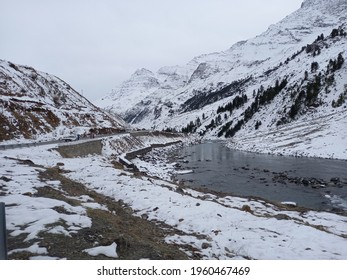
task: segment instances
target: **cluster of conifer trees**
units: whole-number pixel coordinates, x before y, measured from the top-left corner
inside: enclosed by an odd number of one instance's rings
[[[262,86],[257,91],[253,91],[253,101],[243,112],[238,119],[230,120],[230,116],[237,110],[246,105],[249,101],[248,95],[240,93],[234,99],[223,106],[219,106],[216,112],[216,115],[205,128],[200,134],[205,134],[208,130],[212,130],[220,126],[218,133],[218,137],[232,137],[241,129],[244,124],[248,122],[261,107],[272,102],[277,95],[288,85],[287,77],[282,80],[277,80],[275,85],[271,86],[266,89]],[[330,59],[325,69],[319,71],[320,65],[315,61],[311,63],[311,69],[312,77],[306,70],[304,77],[301,81],[301,85],[296,87],[292,94],[292,104],[289,111],[285,110],[286,114],[277,124],[281,124],[289,121],[288,118],[294,119],[299,112],[305,112],[301,109],[308,107],[316,107],[321,105],[321,101],[318,97],[323,87],[328,95],[329,89],[335,82],[334,72],[342,68],[345,60],[341,52],[336,59]],[[329,39],[333,39],[339,36],[347,37],[347,33],[341,28],[332,30],[330,36],[325,37],[321,33],[313,43],[304,47],[284,63],[287,63],[305,51],[313,56],[321,55],[321,46],[328,47],[324,42]],[[200,117],[191,122],[181,130],[186,133],[196,132],[202,124]],[[332,107],[338,107],[345,103],[347,96],[347,86],[345,92],[341,94],[337,100],[332,102]],[[225,92],[230,92],[231,86],[236,84],[232,84],[222,90],[224,91],[217,94],[220,97],[225,95]],[[256,130],[263,124],[258,120],[255,125]],[[271,72],[279,68],[283,63],[271,70]],[[224,121],[221,115],[224,113]],[[216,95],[215,91],[212,95]],[[205,117],[203,114],[203,121]]]

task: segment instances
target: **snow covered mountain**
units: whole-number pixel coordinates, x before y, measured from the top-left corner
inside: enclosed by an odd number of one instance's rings
[[[93,128],[95,132],[110,131],[123,128],[125,124],[122,119],[106,113],[95,106],[82,96],[75,91],[72,87],[62,80],[52,75],[38,71],[30,67],[17,65],[11,62],[0,60],[0,141],[19,139],[40,139],[57,137],[73,133],[81,133],[88,132]]]
[[[121,115],[127,121],[137,127],[196,132],[208,138],[233,138],[251,134],[259,136],[279,129],[290,136],[292,130],[287,131],[285,127],[295,128],[295,122],[309,126],[310,120],[329,120],[324,127],[322,123],[320,135],[331,134],[329,123],[334,122],[337,128],[327,145],[332,145],[336,139],[346,139],[347,131],[345,100],[347,96],[347,66],[344,62],[347,52],[347,2],[343,0],[305,0],[299,9],[276,24],[270,26],[267,31],[252,39],[236,43],[228,50],[196,57],[187,64],[182,66],[163,67],[156,73],[143,69],[137,71],[110,94],[99,101],[98,105]],[[304,128],[301,135],[296,135],[303,143],[309,136]],[[330,156],[326,153],[318,156]],[[333,118],[325,118],[329,114]]]

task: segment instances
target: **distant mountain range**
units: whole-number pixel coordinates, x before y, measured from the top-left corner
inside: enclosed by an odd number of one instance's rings
[[[305,0],[299,9],[276,24],[270,26],[265,32],[254,38],[237,43],[227,50],[198,56],[182,66],[161,67],[156,73],[146,69],[139,69],[127,80],[109,94],[96,102],[97,108],[61,79],[26,66],[22,66],[0,59],[0,141],[19,139],[49,139],[71,134],[79,134],[93,132],[109,132],[122,129],[129,124],[139,128],[196,133],[207,139],[230,139],[228,146],[233,148],[263,152],[342,158],[347,158],[347,62],[347,0]]]
[[[37,140],[49,139],[71,134],[86,133],[110,132],[118,129],[122,129],[125,124],[123,120],[117,116],[108,114],[91,103],[77,92],[67,83],[55,76],[38,71],[30,67],[18,65],[8,61],[0,60],[0,141],[19,139],[39,139]]]
[[[254,38],[237,43],[228,50],[199,56],[182,66],[162,67],[155,73],[145,69],[139,69],[130,78],[96,103],[110,112],[118,113],[128,122],[136,127],[200,133],[205,138],[232,138],[250,135],[266,135],[279,129],[286,134],[285,126],[295,127],[295,123],[308,124],[310,120],[315,120],[330,115],[334,116],[328,122],[339,122],[341,129],[341,137],[347,135],[347,126],[343,119],[347,119],[347,62],[347,2],[343,0],[305,0],[299,9],[276,24],[270,26],[265,32]],[[321,134],[329,133],[329,128],[325,127]],[[305,129],[302,136],[296,135],[303,141]]]

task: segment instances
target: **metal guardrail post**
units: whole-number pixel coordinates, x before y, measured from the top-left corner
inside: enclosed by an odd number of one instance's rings
[[[5,207],[5,204],[2,202],[0,202],[0,260],[6,260],[7,258],[7,247],[6,228]]]

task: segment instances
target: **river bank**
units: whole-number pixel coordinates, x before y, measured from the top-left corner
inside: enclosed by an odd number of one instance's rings
[[[12,243],[10,254],[14,256],[19,253],[26,258],[73,258],[65,250],[57,251],[51,248],[58,248],[59,240],[67,241],[65,245],[67,251],[72,241],[77,252],[75,258],[97,258],[101,259],[128,258],[179,258],[179,255],[170,255],[163,253],[167,250],[153,245],[158,243],[184,253],[181,258],[198,259],[346,259],[347,217],[332,213],[293,209],[287,206],[278,206],[261,199],[245,198],[227,195],[221,196],[206,192],[200,192],[165,179],[161,174],[168,174],[165,169],[175,167],[171,164],[165,161],[163,156],[153,164],[146,163],[154,173],[144,173],[124,168],[116,162],[116,158],[124,152],[124,142],[107,139],[103,145],[102,153],[84,157],[64,158],[53,148],[19,149],[5,152],[1,155],[0,174],[7,179],[1,181],[1,200],[6,203],[9,236],[23,240],[19,243]],[[105,253],[104,248],[115,248],[117,254],[92,256],[87,253],[93,248]],[[142,238],[137,234],[143,230],[147,232],[147,222],[155,226]],[[60,176],[41,177],[48,170],[55,170]],[[123,230],[125,225],[137,231],[127,233]],[[142,244],[143,249],[134,254],[136,244]],[[136,218],[130,219],[123,215],[123,210]],[[155,149],[150,153],[159,152],[158,156],[163,152],[159,150]],[[70,190],[66,186],[65,179],[71,185]],[[121,207],[113,206],[113,202]]]
[[[289,201],[295,203],[299,206],[319,210],[345,213],[347,209],[347,163],[343,160],[332,160],[317,158],[279,156],[238,151],[226,148],[224,142],[218,142],[209,141],[197,145],[184,147],[171,153],[171,162],[177,161],[176,167],[192,172],[176,172],[174,178],[191,187],[202,187],[208,190],[239,196],[249,197],[256,197],[279,203]]]

